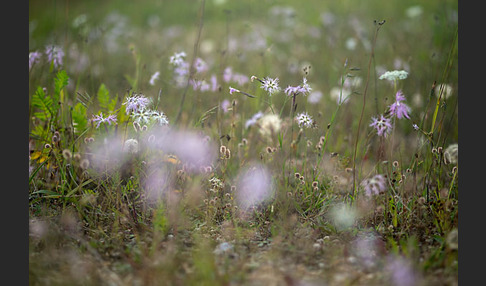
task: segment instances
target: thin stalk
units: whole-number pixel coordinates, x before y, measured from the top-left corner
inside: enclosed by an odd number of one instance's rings
[[[357,188],[356,183],[356,158],[359,139],[359,137],[360,129],[364,113],[366,102],[366,98],[369,82],[371,65],[374,53],[374,50],[376,45],[376,41],[379,29],[380,29],[384,22],[385,21],[381,21],[376,27],[372,45],[371,53],[368,65],[368,70],[367,75],[366,82],[363,95],[363,103],[357,130],[357,132],[355,144],[353,158],[353,188],[356,195]]]

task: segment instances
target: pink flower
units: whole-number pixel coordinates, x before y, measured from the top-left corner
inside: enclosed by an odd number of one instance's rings
[[[406,105],[406,104],[401,101],[405,101],[405,97],[403,94],[401,90],[399,90],[396,94],[396,100],[393,104],[389,106],[390,112],[393,115],[400,119],[404,117],[408,119],[410,119],[410,117],[408,113],[410,112],[410,107]]]

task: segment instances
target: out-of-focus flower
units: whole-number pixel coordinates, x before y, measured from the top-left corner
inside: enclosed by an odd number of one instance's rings
[[[415,18],[419,16],[423,13],[423,9],[422,6],[418,5],[413,5],[415,6],[411,6],[405,10],[405,13],[407,17],[411,18]]]
[[[231,105],[230,101],[227,99],[225,99],[221,104],[221,109],[222,109],[224,113],[228,112]],[[231,95],[231,90],[230,93]]]
[[[380,115],[380,117],[373,117],[372,119],[372,123],[368,126],[374,127],[376,130],[378,135],[381,136],[387,137],[388,134],[390,134],[392,129],[391,120],[383,115]]]
[[[103,117],[102,111],[99,115],[93,115],[93,118],[90,120],[96,124],[96,128],[99,128],[100,124],[103,123],[108,123],[108,125],[115,124],[117,123],[117,120],[116,115],[110,115],[106,117]]]
[[[300,127],[302,128],[303,127],[308,128],[312,127],[313,123],[313,120],[311,116],[306,112],[302,112],[295,117],[295,119]]]
[[[159,79],[160,73],[159,71],[156,71],[152,76],[150,80],[149,79],[149,84],[153,86],[155,85],[155,81]]]
[[[195,59],[194,66],[196,73],[201,73],[207,71],[209,67],[207,63],[202,59],[198,57],[198,58]]]
[[[405,258],[400,256],[390,256],[387,258],[385,270],[389,275],[392,285],[401,286],[407,286],[418,285],[418,274],[414,271],[413,266],[411,262]]]
[[[36,51],[29,53],[29,69],[31,69],[34,64],[39,62],[42,54],[40,52]]]
[[[335,205],[331,210],[330,212],[331,218],[336,228],[341,229],[345,229],[353,226],[357,218],[357,213],[356,209],[343,203],[341,204]]]
[[[164,113],[165,112],[159,111],[152,111],[152,115],[151,116],[153,121],[160,126],[164,126],[169,124],[169,121],[167,117]]]
[[[447,164],[456,164],[458,161],[458,144],[456,143],[448,146],[444,151],[444,162]]]
[[[314,104],[318,103],[321,99],[323,95],[324,94],[320,91],[316,90],[316,91],[311,92],[307,98],[307,101],[310,103]]]
[[[384,79],[390,81],[394,81],[406,79],[408,76],[408,72],[404,70],[395,70],[391,71],[387,71],[379,77],[380,81]]]
[[[255,114],[249,119],[245,122],[245,128],[248,128],[256,123],[259,118],[263,117],[264,114],[260,111]]]
[[[278,132],[280,131],[281,125],[281,120],[279,116],[274,114],[267,114],[265,115],[259,119],[259,123],[260,127],[259,132],[263,137],[268,137],[274,135]]]
[[[240,209],[247,210],[253,206],[257,206],[264,202],[272,196],[273,192],[272,176],[266,167],[260,164],[254,164],[243,170],[239,173],[236,186],[237,193],[236,194],[236,200]]]
[[[404,103],[402,102],[405,100],[405,96],[403,94],[401,90],[399,90],[396,94],[396,100],[394,103],[389,106],[390,114],[397,117],[399,119],[403,118],[404,117],[408,119],[410,119],[410,117],[408,113],[410,112],[410,107]]]
[[[138,153],[139,149],[139,144],[137,140],[132,138],[133,139],[127,139],[125,142],[123,147],[123,151],[127,153],[134,154]]]
[[[48,46],[46,46],[46,48],[45,53],[48,59],[48,62],[53,64],[56,69],[62,66],[63,62],[64,52],[61,47],[52,45]]]
[[[386,190],[386,181],[384,176],[380,174],[378,174],[369,179],[366,179],[361,182],[361,186],[363,186],[365,191],[366,196],[378,195]]]
[[[224,82],[229,82],[231,80],[232,76],[232,68],[230,67],[226,67],[223,72],[223,78]]]
[[[179,52],[181,53],[176,53],[172,56],[170,58],[169,63],[175,66],[179,66],[183,64],[185,61],[186,53],[184,52]]]

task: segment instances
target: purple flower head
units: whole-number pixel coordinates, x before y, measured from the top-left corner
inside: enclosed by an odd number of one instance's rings
[[[29,53],[29,69],[31,69],[34,64],[39,62],[40,61],[41,53],[37,51]]]
[[[127,97],[125,102],[122,104],[126,105],[126,112],[127,116],[131,112],[135,112],[143,110],[146,108],[150,101],[149,99],[142,95],[132,95],[134,96]]]
[[[307,80],[304,76],[303,81],[303,82],[301,85],[293,87],[294,86],[289,86],[283,91],[289,96],[295,95],[299,94],[303,94],[305,96],[309,94],[312,90],[312,89],[307,82]]]
[[[62,66],[63,62],[64,53],[61,47],[50,45],[52,46],[46,46],[46,49],[45,54],[46,54],[48,58],[48,62],[53,64],[56,69]]]
[[[377,134],[380,136],[388,137],[386,136],[391,133],[392,128],[391,121],[390,119],[385,117],[381,114],[379,118],[374,117],[372,118],[372,122],[369,126],[373,127],[377,130]]]
[[[369,197],[373,195],[378,195],[386,190],[386,183],[385,178],[383,175],[379,174],[369,179],[365,179],[365,180],[361,182],[361,184],[364,188],[365,192],[365,194]]]
[[[393,104],[389,106],[390,112],[393,116],[395,116],[399,119],[400,119],[404,117],[408,119],[410,119],[410,117],[408,113],[410,112],[410,107],[406,105],[406,104],[401,101],[405,101],[405,97],[403,94],[401,90],[399,90],[396,94],[396,100]]]
[[[249,77],[243,74],[236,73],[232,76],[231,80],[235,82],[239,85],[243,85],[249,81]]]
[[[93,118],[90,120],[96,124],[96,128],[99,128],[100,124],[103,123],[108,123],[109,125],[118,123],[117,122],[117,120],[116,115],[110,115],[105,118],[101,111],[100,115],[93,115]]]
[[[229,87],[229,93],[232,94],[235,92],[241,92],[239,90],[231,87]]]
[[[159,79],[160,73],[159,71],[156,71],[152,76],[150,80],[149,79],[149,84],[153,86],[155,85],[155,81]]]

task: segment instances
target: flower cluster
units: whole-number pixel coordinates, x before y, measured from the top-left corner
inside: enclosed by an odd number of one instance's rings
[[[127,115],[131,113],[132,112],[137,112],[145,109],[150,102],[148,98],[141,94],[136,94],[126,98],[126,102],[123,103],[123,105],[126,105],[126,113]]]
[[[160,126],[168,125],[169,123],[167,116],[163,112],[149,109],[148,106],[150,102],[148,98],[141,94],[136,94],[126,98],[127,99],[122,105],[126,105],[126,114],[131,116],[133,122],[142,125],[147,125],[152,123],[157,124]]]
[[[390,81],[395,81],[405,79],[408,77],[408,72],[404,70],[396,70],[392,71],[387,71],[380,76],[379,79],[382,80],[384,79]]]
[[[260,111],[255,114],[249,119],[245,122],[245,128],[248,128],[256,123],[257,123],[258,119],[260,119],[264,114]]]
[[[283,91],[289,96],[295,95],[299,94],[303,94],[305,96],[309,94],[312,90],[312,89],[307,82],[307,78],[305,77],[304,76],[302,84],[298,86],[290,86],[290,85]]]
[[[54,69],[60,68],[63,64],[64,52],[61,47],[52,45],[50,45],[45,47],[45,53],[44,53],[47,57],[48,62],[53,64]],[[42,53],[38,51],[34,51],[29,53],[29,69],[31,69],[34,64],[40,62],[42,55]]]
[[[96,128],[99,128],[100,124],[102,123],[106,123],[109,125],[118,123],[117,122],[117,120],[116,115],[110,115],[106,117],[103,117],[102,111],[99,115],[93,115],[93,117],[91,120],[92,122],[96,124]]]
[[[45,53],[48,59],[48,62],[52,63],[56,69],[62,66],[63,62],[64,53],[62,49],[62,48],[52,45],[51,46],[47,46],[46,49]]]

